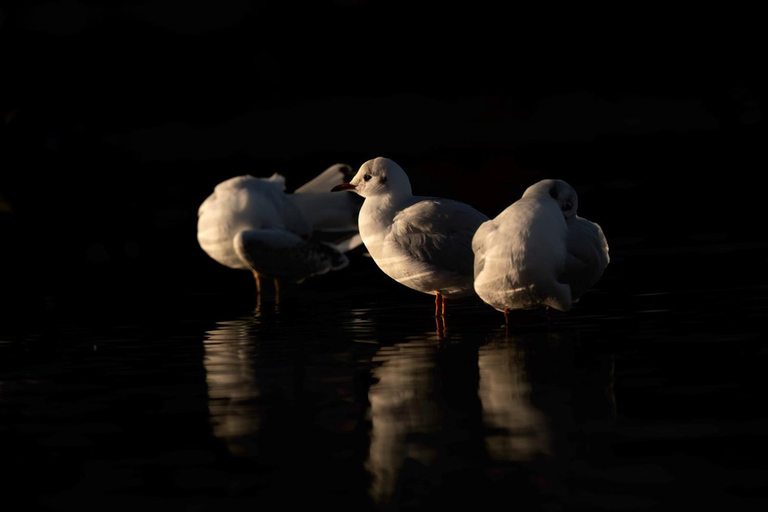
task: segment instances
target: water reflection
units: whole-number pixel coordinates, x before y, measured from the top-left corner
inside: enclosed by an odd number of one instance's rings
[[[237,320],[219,322],[216,328],[207,332],[204,341],[204,365],[208,390],[208,404],[214,435],[224,441],[232,454],[243,454],[246,450],[246,436],[258,432],[261,422],[261,416],[253,413],[254,401],[261,393],[253,362],[256,357],[257,346],[253,341],[253,317],[247,317]]]
[[[575,461],[584,461],[579,426],[613,418],[611,354],[586,349],[577,330],[565,325],[556,328],[540,323],[510,332],[503,326],[491,328],[460,322],[451,331],[407,333],[409,323],[426,328],[422,317],[397,308],[390,311],[348,308],[333,316],[324,312],[339,305],[317,303],[262,309],[254,315],[217,323],[204,338],[208,404],[213,433],[233,455],[250,458],[278,481],[292,482],[302,474],[317,493],[363,492],[366,499],[384,508],[413,504],[438,506],[464,500],[477,493],[534,502],[566,495]],[[350,498],[361,504],[360,495]]]
[[[485,438],[489,454],[493,460],[508,461],[532,461],[551,454],[549,427],[543,413],[531,404],[531,384],[526,373],[525,364],[525,344],[519,339],[510,339],[505,336],[497,336],[484,346],[480,347],[478,357],[480,380],[478,392],[482,404],[483,414],[483,421],[489,431]]]
[[[371,424],[369,454],[365,467],[372,474],[371,497],[379,504],[387,505],[432,496],[457,496],[458,489],[451,489],[452,479],[464,480],[464,489],[471,485],[488,490],[493,484],[490,472],[501,478],[513,474],[510,480],[522,480],[523,486],[505,492],[537,492],[536,484],[540,463],[552,455],[550,427],[545,413],[531,403],[531,386],[526,369],[525,341],[507,338],[504,330],[491,333],[466,330],[447,337],[430,333],[410,337],[404,342],[382,346],[373,359],[372,375],[374,379],[368,392]]]
[[[455,480],[460,489],[496,493],[504,499],[514,496],[523,501],[559,501],[566,495],[573,461],[582,458],[578,421],[604,421],[612,416],[613,404],[610,355],[585,351],[577,331],[549,329],[545,326],[535,326],[530,331],[510,334],[503,326],[489,331],[463,329],[445,337],[427,333],[381,347],[373,360],[372,373],[374,380],[369,389],[371,427],[369,453],[365,466],[372,476],[370,495],[379,504],[392,505],[415,500],[425,504],[425,496],[441,496],[445,503],[461,498],[449,483]]]
[[[371,492],[373,499],[380,503],[388,503],[393,495],[401,472],[406,460],[414,461],[423,466],[430,466],[438,456],[435,448],[424,443],[440,430],[441,409],[435,398],[436,386],[434,371],[437,346],[435,342],[427,338],[419,340],[382,347],[373,359],[374,366],[372,373],[375,383],[371,385],[369,392],[370,412],[372,426],[369,453],[366,466],[373,476]]]

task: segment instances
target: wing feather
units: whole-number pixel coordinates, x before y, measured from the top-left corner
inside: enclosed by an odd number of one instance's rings
[[[472,239],[479,226],[489,218],[469,205],[455,201],[433,198],[426,198],[403,210],[396,215],[393,222],[390,239],[413,257],[425,263],[437,266],[443,270],[472,275],[473,260]]]
[[[577,298],[596,282],[600,279],[610,260],[608,244],[600,225],[578,216],[568,220],[568,232],[566,241],[567,251],[566,265],[561,280],[571,285],[572,297]]]
[[[234,240],[235,249],[240,257],[254,270],[266,276],[289,279],[299,281],[311,276],[323,274],[333,270],[338,270],[347,266],[349,262],[346,256],[331,244],[322,242],[306,241],[299,236],[283,230],[249,230],[238,233]]]

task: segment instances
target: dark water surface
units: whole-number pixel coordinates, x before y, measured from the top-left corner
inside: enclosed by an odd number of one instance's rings
[[[21,498],[20,510],[136,510],[150,505],[175,510],[292,509],[296,507],[329,507],[333,510],[430,510],[437,506],[529,510],[675,510],[714,506],[737,510],[764,510],[768,488],[768,411],[765,405],[765,367],[768,362],[764,322],[768,306],[768,288],[746,270],[765,261],[761,244],[654,249],[619,243],[604,279],[570,313],[519,312],[508,330],[501,314],[473,299],[451,303],[445,327],[434,321],[431,298],[388,283],[361,257],[338,279],[325,276],[286,291],[278,303],[268,292],[258,304],[251,294],[238,298],[214,293],[168,300],[166,307],[112,309],[108,303],[89,311],[70,308],[25,330],[7,318],[0,331],[0,442],[6,474],[0,485],[7,500]],[[734,268],[727,279],[700,279],[718,264]]]

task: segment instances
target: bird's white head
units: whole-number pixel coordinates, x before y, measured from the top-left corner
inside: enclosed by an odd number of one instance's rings
[[[379,157],[364,162],[356,174],[350,182],[333,187],[332,191],[351,190],[366,198],[380,195],[403,196],[410,196],[412,192],[410,181],[404,170],[395,162],[387,158]]]
[[[578,205],[578,197],[574,188],[569,184],[563,180],[551,179],[545,179],[531,186],[524,192],[523,197],[534,197],[541,200],[554,200],[567,219],[576,216]]]

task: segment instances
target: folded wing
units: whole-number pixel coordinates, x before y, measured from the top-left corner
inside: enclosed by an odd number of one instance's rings
[[[559,280],[570,285],[572,297],[575,300],[600,279],[610,260],[608,243],[600,226],[586,219],[577,216],[568,220],[568,230],[566,242],[567,248],[566,266]]]
[[[338,270],[347,266],[349,262],[346,256],[332,244],[305,240],[295,234],[281,230],[251,230],[238,233],[234,241],[235,249],[241,259],[252,269],[265,276],[300,282],[309,277],[326,273],[332,270]]]
[[[435,265],[444,270],[471,276],[473,272],[473,260],[472,241],[478,227],[489,218],[467,204],[443,199],[429,198],[420,201],[397,214],[394,219],[390,239],[415,258],[425,263]]]

